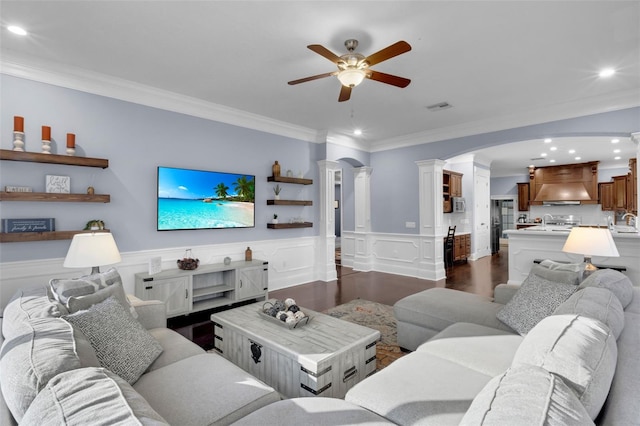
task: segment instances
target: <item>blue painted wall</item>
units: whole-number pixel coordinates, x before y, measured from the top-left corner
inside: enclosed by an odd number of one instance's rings
[[[85,193],[88,185],[94,185],[96,193],[112,195],[109,204],[81,203],[0,202],[0,218],[54,217],[57,230],[82,229],[89,219],[102,219],[111,230],[122,252],[152,249],[315,235],[318,228],[272,230],[265,228],[274,213],[278,213],[280,221],[299,216],[316,223],[318,219],[318,184],[306,186],[283,184],[282,198],[313,200],[314,207],[266,206],[266,200],[273,197],[272,184],[267,182],[274,161],[279,160],[283,170],[302,171],[305,177],[317,180],[317,160],[321,159],[323,145],[306,142],[189,116],[4,75],[0,75],[0,83],[2,87],[0,145],[3,149],[12,149],[13,115],[25,116],[26,151],[41,152],[41,125],[51,125],[54,142],[53,153],[64,153],[66,133],[76,133],[77,155],[110,159],[108,169],[3,161],[0,167],[0,185],[26,185],[44,193],[45,175],[50,174],[70,176],[72,193]],[[256,228],[186,231],[156,231],[156,189],[157,169],[158,165],[249,174],[256,175]],[[34,259],[65,257],[70,242],[65,240],[31,243],[5,243],[0,246],[0,262]]]

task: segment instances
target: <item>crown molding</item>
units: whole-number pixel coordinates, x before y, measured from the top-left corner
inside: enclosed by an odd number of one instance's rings
[[[236,109],[163,90],[142,84],[52,62],[43,61],[39,59],[13,56],[9,53],[3,52],[3,57],[0,63],[0,73],[26,79],[134,103],[250,129],[315,143],[321,141],[316,130],[295,125]]]
[[[605,96],[594,97],[578,101],[562,103],[533,110],[524,111],[506,116],[471,122],[460,125],[447,127],[398,137],[371,143],[369,151],[374,152],[389,150],[474,135],[567,119],[619,110],[640,106],[640,90],[628,91],[615,92]]]

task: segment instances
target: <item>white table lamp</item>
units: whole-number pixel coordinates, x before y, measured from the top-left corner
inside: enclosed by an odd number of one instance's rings
[[[99,266],[104,265],[108,265],[120,262],[121,258],[120,254],[112,234],[108,232],[85,233],[75,234],[73,238],[63,265],[64,267],[75,268],[92,267],[91,274],[99,273]]]
[[[584,262],[586,263],[585,272],[589,273],[597,269],[591,262],[591,256],[614,257],[618,257],[619,253],[616,246],[609,229],[603,228],[573,227],[562,249],[563,252],[580,254],[584,255]]]

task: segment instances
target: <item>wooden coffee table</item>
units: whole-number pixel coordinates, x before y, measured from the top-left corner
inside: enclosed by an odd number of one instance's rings
[[[306,325],[292,329],[264,318],[260,315],[264,302],[259,302],[210,315],[214,326],[214,349],[238,366],[273,387],[285,397],[316,396],[343,398],[351,387],[376,371],[376,344],[380,337],[379,331],[345,321],[300,307],[311,318]]]

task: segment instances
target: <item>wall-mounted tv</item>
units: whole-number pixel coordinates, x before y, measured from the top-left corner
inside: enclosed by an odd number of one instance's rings
[[[159,166],[157,177],[157,231],[176,230],[238,228],[255,227],[255,175],[250,175],[175,168]]]

